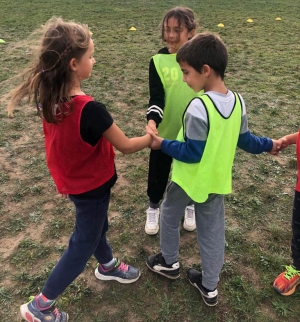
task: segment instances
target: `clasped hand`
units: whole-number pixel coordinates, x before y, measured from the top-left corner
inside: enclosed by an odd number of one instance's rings
[[[270,154],[274,155],[278,155],[278,153],[289,145],[287,139],[284,137],[281,138],[276,140],[274,140],[272,139],[273,144],[272,151],[271,149]]]
[[[146,129],[147,134],[151,135],[152,139],[152,143],[148,147],[154,150],[159,150],[161,148],[161,144],[163,140],[164,139],[158,136],[158,132],[156,128],[151,127],[148,125],[147,124]]]

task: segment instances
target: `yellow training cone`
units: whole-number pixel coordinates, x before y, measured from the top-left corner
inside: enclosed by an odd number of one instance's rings
[[[283,20],[279,17],[278,16],[275,20],[279,21]]]
[[[132,27],[128,30],[135,31],[137,29],[134,27]]]
[[[6,42],[2,39],[0,39],[0,43],[4,43]]]
[[[224,27],[224,24],[222,23],[220,23],[216,26],[220,27]]]
[[[247,22],[252,23],[254,21],[252,19],[248,19]]]

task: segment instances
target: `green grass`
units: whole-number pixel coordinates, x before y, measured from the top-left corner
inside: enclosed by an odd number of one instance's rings
[[[201,268],[201,263],[195,233],[181,232],[181,247],[180,251],[181,275],[178,280],[170,281],[154,274],[146,268],[145,260],[148,255],[159,251],[159,236],[149,236],[144,233],[145,211],[147,204],[146,189],[148,158],[148,149],[132,155],[117,153],[116,164],[120,179],[113,189],[109,212],[110,228],[108,236],[115,255],[142,269],[141,279],[132,285],[122,285],[115,283],[103,283],[95,279],[93,272],[97,263],[92,257],[83,274],[70,285],[58,300],[58,306],[69,313],[71,322],[107,322],[119,320],[134,322],[200,321],[215,322],[255,321],[264,322],[299,321],[300,312],[299,301],[300,290],[290,297],[279,296],[272,288],[273,279],[290,261],[291,217],[296,168],[294,146],[274,157],[267,154],[256,156],[237,150],[233,174],[233,193],[226,197],[226,243],[225,262],[219,285],[219,305],[214,308],[205,307],[197,291],[187,282],[186,271],[190,266]],[[228,46],[229,60],[226,76],[226,86],[242,94],[246,102],[250,128],[253,134],[277,138],[298,130],[300,99],[299,82],[300,78],[299,55],[299,3],[294,0],[243,0],[171,1],[97,0],[77,1],[73,0],[29,1],[1,1],[0,38],[6,41],[0,45],[0,98],[18,83],[18,74],[30,60],[36,43],[35,31],[53,15],[86,23],[90,26],[95,44],[96,64],[91,78],[83,83],[84,90],[105,104],[122,130],[130,137],[142,134],[146,123],[145,116],[148,99],[148,65],[150,57],[161,47],[159,24],[164,11],[176,5],[188,6],[195,11],[199,22],[198,31],[208,30],[218,32]],[[5,102],[0,100],[0,315],[0,322],[20,321],[19,306],[31,295],[38,293],[66,246],[74,225],[74,209],[71,202],[56,195],[55,188],[45,163],[44,146],[41,124],[34,107],[28,107],[25,103],[17,110],[13,119],[6,117]],[[137,31],[128,31],[133,25]],[[216,27],[223,22],[224,28]],[[254,23],[246,22],[250,17]]]

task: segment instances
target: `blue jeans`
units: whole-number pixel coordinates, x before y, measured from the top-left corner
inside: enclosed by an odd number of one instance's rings
[[[106,233],[108,229],[108,219],[107,215],[110,196],[110,189],[106,194],[95,200],[83,200],[75,198],[74,195],[68,197],[74,202],[76,209],[76,218],[75,229],[70,238],[68,246],[47,280],[42,291],[43,295],[50,299],[54,299],[64,291],[82,272],[91,256],[94,255],[100,264],[108,263],[113,257],[111,248],[106,238]]]

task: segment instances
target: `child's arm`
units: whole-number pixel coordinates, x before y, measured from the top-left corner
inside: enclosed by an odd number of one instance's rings
[[[153,132],[146,130],[152,136],[153,140],[152,144],[150,145],[151,149],[156,150],[161,149],[165,153],[169,155],[173,158],[182,162],[189,163],[197,163],[201,160],[203,153],[205,147],[206,141],[189,140],[187,137],[185,142],[181,142],[176,140],[167,140],[155,135]]]
[[[280,150],[281,150],[289,146],[289,145],[296,144],[297,139],[298,137],[298,133],[300,132],[295,132],[295,133],[287,135],[277,140],[281,143],[281,147]]]
[[[164,88],[155,66],[153,58],[151,58],[149,66],[149,87],[150,97],[148,105],[147,116],[148,126],[154,131],[161,122],[163,118],[164,109],[165,105],[165,93]]]
[[[244,133],[239,135],[238,142],[238,147],[245,151],[249,153],[255,154],[259,154],[263,152],[271,152],[273,149],[273,141],[269,138],[265,137],[261,137],[251,134],[249,130],[248,131]]]
[[[174,140],[163,140],[161,144],[161,150],[165,153],[171,156],[175,159],[182,162],[189,163],[200,163],[204,150],[206,143],[206,141],[193,140],[186,137],[185,141],[183,142],[178,141]]]
[[[201,159],[205,148],[208,129],[207,128],[207,123],[199,116],[201,108],[202,108],[206,116],[206,111],[201,102],[197,99],[191,101],[186,113],[185,118],[185,136],[183,142],[175,140],[171,140],[153,137],[154,141],[150,148],[155,149],[161,148],[162,152],[166,153],[176,160],[187,163],[198,163]]]
[[[146,135],[140,137],[128,138],[122,131],[114,122],[104,133],[103,131],[103,137],[105,137],[116,149],[125,154],[133,153],[143,149],[148,146],[152,143],[152,138],[150,134],[146,134]]]
[[[240,99],[242,103],[242,114],[241,127],[237,145],[238,147],[247,152],[253,154],[259,154],[263,152],[269,152],[273,154],[277,154],[279,150],[278,149],[278,144],[280,150],[280,145],[276,140],[276,142],[269,138],[257,136],[251,133],[248,126],[248,120],[246,112],[246,106],[242,96],[238,94]]]

